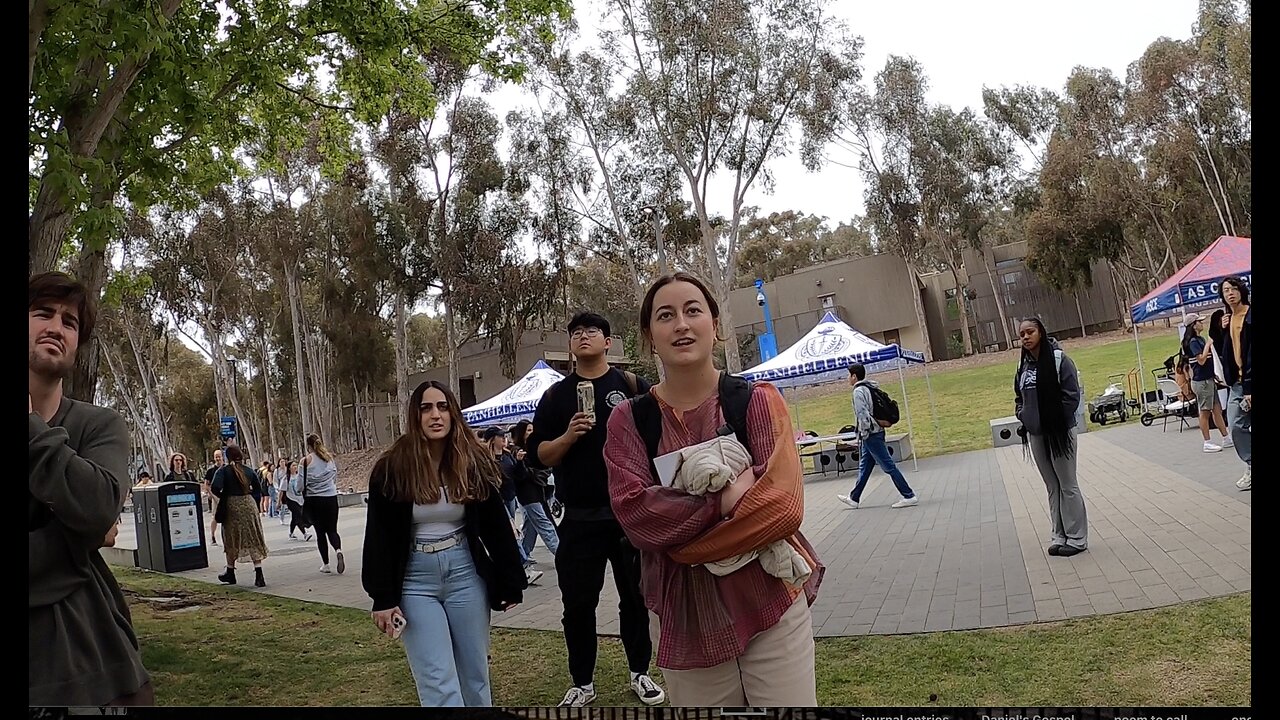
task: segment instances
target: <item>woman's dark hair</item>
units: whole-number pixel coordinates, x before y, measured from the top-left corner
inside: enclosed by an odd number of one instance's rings
[[[1241,276],[1233,276],[1224,279],[1220,285],[1219,294],[1220,299],[1225,303],[1225,289],[1228,284],[1237,289],[1240,295],[1240,301],[1242,305],[1249,305],[1249,286]]]
[[[513,444],[522,449],[526,449],[526,446],[532,422],[528,420],[521,420],[511,429],[511,435]]]
[[[1052,340],[1039,318],[1030,317],[1022,320],[1020,324],[1033,323],[1040,334],[1039,357],[1034,359],[1025,347],[1021,351],[1020,375],[1022,367],[1034,363],[1036,370],[1036,397],[1040,420],[1047,446],[1052,457],[1059,458],[1071,455],[1074,451],[1064,410],[1061,388]],[[1028,433],[1022,433],[1023,444],[1028,444]]]
[[[445,489],[449,502],[462,503],[486,499],[491,491],[501,486],[501,476],[492,452],[480,441],[466,423],[459,402],[447,385],[433,380],[421,383],[413,392],[405,412],[406,431],[378,461],[373,471],[374,477],[383,476],[386,482],[383,492],[392,500],[413,502],[417,504],[432,504],[439,501],[441,489]],[[445,398],[451,423],[448,436],[443,440],[441,458],[432,458],[433,449],[422,428],[421,418],[423,397],[428,389],[439,390]]]
[[[1191,359],[1196,356],[1192,351],[1190,343],[1193,338],[1198,337],[1195,327],[1196,323],[1191,323],[1186,326],[1182,339],[1181,346],[1182,364],[1189,364]]]
[[[717,326],[717,341],[726,342],[725,338],[719,337],[719,331],[720,307],[715,297],[704,281],[690,273],[681,271],[659,277],[649,288],[643,300],[640,312],[640,328],[646,349],[652,350],[651,337],[651,327],[656,293],[664,287],[675,282],[684,282],[694,286],[702,293],[707,304],[707,308]]]
[[[1218,309],[1212,314],[1208,323],[1207,333],[1211,341],[1215,348],[1220,345],[1224,335],[1224,331],[1221,325],[1221,321],[1226,312],[1224,309]]]
[[[237,446],[231,446],[225,449],[224,456],[234,474],[238,480],[245,494],[250,493],[250,484],[241,465],[244,459],[243,451]]]

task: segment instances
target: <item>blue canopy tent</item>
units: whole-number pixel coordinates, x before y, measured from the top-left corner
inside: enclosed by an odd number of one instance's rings
[[[1145,378],[1137,327],[1139,323],[1174,317],[1184,317],[1188,312],[1222,305],[1219,295],[1221,282],[1229,277],[1240,276],[1251,286],[1251,238],[1220,236],[1197,256],[1131,307],[1131,317],[1138,356],[1140,387],[1145,394]]]
[[[856,364],[865,365],[868,375],[898,370],[909,433],[913,434],[913,426],[903,370],[909,363],[925,364],[924,354],[903,349],[897,344],[882,344],[857,331],[828,311],[813,329],[798,341],[771,359],[741,373],[742,377],[752,381],[767,381],[781,388],[809,386],[847,380],[849,366]],[[934,399],[926,364],[925,374],[931,405]],[[942,447],[935,406],[933,412],[938,444]]]
[[[539,401],[547,389],[564,377],[561,373],[548,366],[544,361],[539,360],[528,373],[510,387],[492,398],[462,411],[465,421],[474,427],[481,424],[498,425],[507,425],[516,423],[523,419],[531,419]]]

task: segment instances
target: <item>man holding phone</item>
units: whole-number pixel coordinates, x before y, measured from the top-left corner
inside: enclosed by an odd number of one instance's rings
[[[642,702],[652,706],[664,701],[666,693],[647,675],[653,652],[649,631],[649,620],[640,589],[640,552],[631,546],[610,508],[607,471],[602,457],[610,411],[632,396],[648,392],[649,384],[636,376],[610,367],[605,357],[612,344],[609,321],[594,313],[580,313],[570,321],[568,328],[577,370],[545,392],[536,410],[526,460],[531,467],[555,470],[555,493],[564,507],[555,562],[564,609],[563,624],[572,684],[560,706],[581,707],[595,701],[594,674],[597,655],[596,612],[604,582],[606,566],[611,564],[620,600],[620,633],[630,668],[630,686]]]

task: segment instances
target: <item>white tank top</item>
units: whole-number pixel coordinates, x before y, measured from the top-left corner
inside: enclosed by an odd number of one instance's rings
[[[445,491],[442,488],[440,500],[433,504],[413,504],[412,519],[414,530],[414,536],[417,542],[431,542],[453,535],[465,527],[465,506],[448,501]]]

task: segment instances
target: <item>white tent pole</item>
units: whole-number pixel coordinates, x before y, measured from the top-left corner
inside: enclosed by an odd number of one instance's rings
[[[1145,372],[1142,359],[1138,330],[1136,322],[1131,322],[1134,335],[1138,366],[1140,395],[1138,399],[1139,405],[1138,409],[1140,414],[1145,404]]]
[[[907,414],[909,435],[912,441],[912,458],[914,471],[918,473],[918,453],[914,447],[914,433],[909,401],[906,388],[903,367],[906,361],[900,355],[898,361],[898,367],[902,392],[903,396],[903,400]]]
[[[932,416],[938,448],[939,454],[941,454],[943,449],[943,443],[940,431],[940,427],[933,390],[932,389],[930,376],[927,362],[923,364],[931,409]]]

